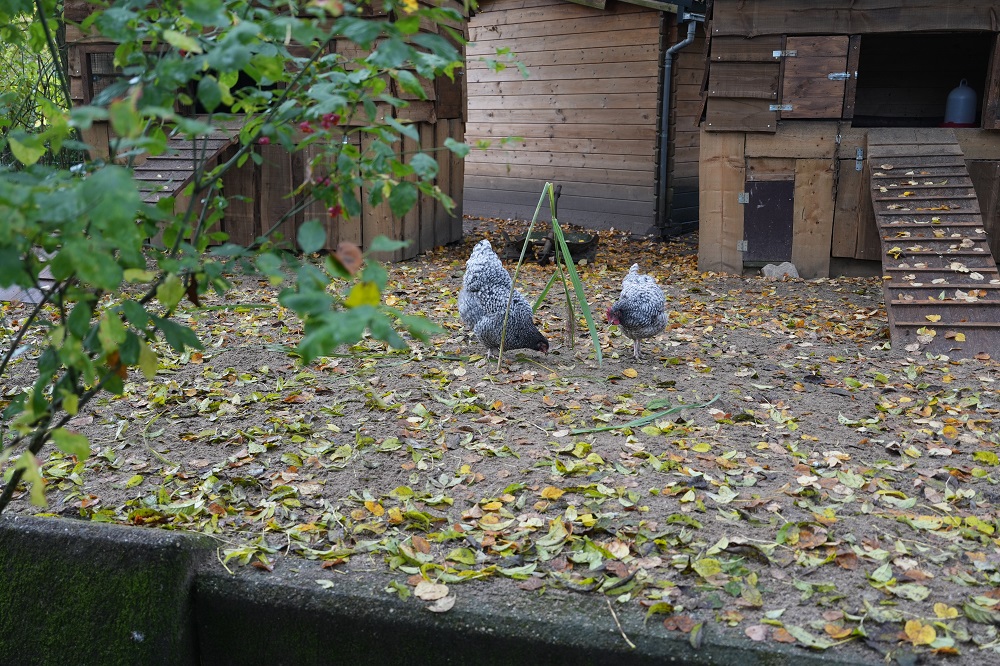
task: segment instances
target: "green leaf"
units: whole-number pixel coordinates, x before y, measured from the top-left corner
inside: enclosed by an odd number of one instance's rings
[[[369,252],[393,252],[409,245],[412,242],[408,240],[394,240],[390,239],[385,236],[380,235],[373,239],[368,249]]]
[[[310,316],[317,317],[329,312],[333,306],[333,298],[325,292],[313,290],[298,292],[289,290],[279,295],[279,303],[295,312],[299,317]]]
[[[136,138],[142,133],[144,125],[142,118],[136,109],[134,100],[130,98],[124,98],[111,103],[108,108],[112,127],[118,136],[126,138]]]
[[[973,453],[973,460],[980,462],[989,466],[996,466],[1000,465],[1000,458],[996,452],[980,450]]]
[[[196,349],[201,349],[202,345],[194,331],[171,320],[154,316],[150,316],[154,324],[163,334],[166,340],[171,347],[176,351],[183,352],[186,347],[190,347]]]
[[[212,113],[222,104],[223,98],[223,89],[216,78],[206,74],[198,83],[197,90],[197,95],[198,99],[208,112]]]
[[[90,447],[88,439],[84,436],[77,433],[73,433],[62,428],[56,428],[51,434],[53,441],[59,450],[71,455],[75,456],[81,461],[87,459],[90,454]]]
[[[786,624],[784,627],[786,631],[802,644],[814,649],[824,650],[832,646],[833,643],[823,638],[815,636],[802,627]]]
[[[15,158],[25,166],[30,166],[36,163],[45,154],[46,150],[43,140],[39,137],[35,137],[25,136],[23,140],[19,140],[12,136],[8,138],[8,144]]]
[[[174,309],[183,297],[185,292],[184,286],[180,278],[176,274],[170,273],[156,289],[156,297],[164,306],[168,311]]]
[[[199,54],[204,51],[196,39],[190,36],[184,34],[177,31],[168,29],[163,31],[163,39],[172,46],[180,50],[186,51],[190,53]]]
[[[325,246],[327,237],[326,229],[322,223],[316,220],[309,220],[300,227],[297,233],[297,239],[300,249],[306,254],[311,254],[320,250]]]
[[[692,564],[692,568],[704,579],[722,572],[721,563],[717,559],[711,558],[703,558],[698,560],[697,560]]]
[[[668,615],[673,613],[675,609],[674,605],[667,602],[659,602],[651,605],[647,611],[644,620],[644,624],[652,616],[658,614],[664,614]]]
[[[15,464],[14,468],[23,470],[22,477],[25,482],[30,485],[30,493],[31,503],[37,506],[45,507],[47,504],[44,492],[44,483],[40,473],[38,462],[34,455],[29,451],[24,451]]]
[[[469,565],[474,565],[476,561],[476,554],[469,548],[456,548],[447,554],[444,559]]]
[[[437,161],[432,157],[424,153],[417,153],[411,157],[409,163],[418,177],[424,180],[432,180],[437,176],[439,169]]]
[[[445,139],[444,146],[447,148],[459,158],[463,158],[467,156],[470,151],[470,147],[466,144],[455,140],[449,137]]]
[[[144,329],[149,321],[149,315],[141,304],[136,301],[127,300],[120,303],[120,309],[130,323],[137,328]]]
[[[410,46],[397,37],[392,37],[381,42],[375,51],[365,60],[371,65],[386,69],[398,69],[402,65],[409,60],[412,49]]]
[[[389,196],[389,203],[392,213],[398,217],[404,216],[416,204],[419,195],[419,191],[415,183],[404,181],[397,184],[392,190]]]
[[[139,369],[147,380],[152,381],[155,377],[159,367],[158,358],[155,352],[143,341],[140,346],[139,357]]]

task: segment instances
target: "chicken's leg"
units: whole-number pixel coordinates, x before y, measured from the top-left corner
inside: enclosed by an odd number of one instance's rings
[[[635,360],[640,361],[642,360],[640,353],[640,339],[636,338],[633,344],[633,355]]]

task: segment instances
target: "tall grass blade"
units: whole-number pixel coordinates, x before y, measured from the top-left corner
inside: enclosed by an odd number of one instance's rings
[[[604,362],[596,326],[585,295],[583,286],[575,267],[573,260],[561,228],[558,223],[556,215],[554,194],[552,192],[551,183],[545,183],[549,191],[550,206],[552,213],[552,220],[553,236],[556,244],[557,254],[561,256],[575,292],[580,309],[585,319],[595,351],[597,361],[600,366]],[[567,289],[567,299],[569,294]]]

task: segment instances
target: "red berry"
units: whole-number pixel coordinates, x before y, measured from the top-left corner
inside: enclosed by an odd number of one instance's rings
[[[258,138],[257,143],[260,145],[267,145],[271,142],[270,141],[269,137],[263,136]]]
[[[298,127],[303,133],[310,134],[314,131],[312,126],[310,122],[306,121],[302,121]]]
[[[342,207],[338,204],[339,205],[332,206],[328,208],[328,213],[330,217],[336,217],[341,215],[342,211]]]

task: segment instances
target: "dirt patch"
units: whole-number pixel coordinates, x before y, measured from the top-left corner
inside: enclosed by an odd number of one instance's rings
[[[582,334],[569,346],[562,297],[554,288],[536,315],[551,344],[549,354],[515,353],[498,370],[462,329],[455,303],[467,254],[484,233],[499,246],[496,224],[472,221],[463,242],[393,267],[386,299],[409,313],[423,313],[446,329],[432,344],[397,353],[369,340],[304,368],[287,351],[301,332],[266,283],[246,280],[225,298],[182,312],[207,342],[204,351],[177,356],[164,348],[157,382],[131,381],[123,397],[102,397],[71,424],[91,439],[94,455],[84,463],[56,452],[45,465],[51,515],[202,532],[216,537],[227,566],[318,566],[336,571],[385,571],[391,593],[436,596],[421,580],[448,585],[447,595],[488,594],[517,585],[526,594],[581,592],[608,595],[624,611],[651,613],[671,631],[690,631],[699,623],[719,624],[755,639],[854,651],[867,659],[935,650],[965,663],[997,654],[1000,583],[997,362],[895,354],[889,347],[879,278],[774,281],[697,272],[692,242],[656,243],[604,232],[595,262],[579,267],[595,314],[616,300],[621,278],[633,262],[656,277],[668,296],[668,331],[642,345],[645,361],[633,361],[630,341],[600,321],[602,365]],[[554,268],[527,264],[517,282],[532,301]],[[23,363],[3,390],[7,395],[29,380]],[[16,306],[3,306],[6,330],[22,315]],[[23,493],[11,509],[37,514]]]

